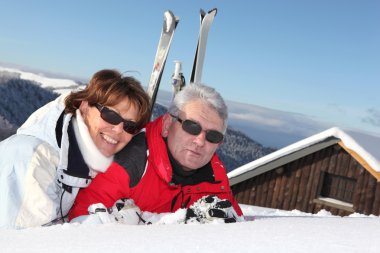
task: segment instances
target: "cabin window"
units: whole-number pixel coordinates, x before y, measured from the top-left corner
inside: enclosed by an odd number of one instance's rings
[[[329,198],[339,200],[348,203],[353,203],[353,199],[356,182],[356,180],[354,179],[349,178],[332,174],[325,172],[323,177],[322,188],[321,186],[320,196],[324,198]]]

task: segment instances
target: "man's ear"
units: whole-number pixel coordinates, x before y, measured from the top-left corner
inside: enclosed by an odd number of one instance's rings
[[[162,131],[161,133],[162,137],[166,137],[168,136],[168,132],[170,127],[172,123],[172,118],[167,112],[163,117]]]

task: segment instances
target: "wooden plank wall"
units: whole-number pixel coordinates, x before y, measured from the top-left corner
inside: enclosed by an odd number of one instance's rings
[[[342,148],[336,144],[289,163],[247,180],[232,186],[232,189],[236,198],[239,203],[266,207],[285,210],[292,210],[296,209],[305,212],[316,213],[322,209],[329,211],[333,214],[344,216],[355,212],[370,215],[368,214],[380,215],[380,183],[350,155]],[[321,188],[322,176],[325,171],[332,174],[351,178],[356,180],[353,201],[353,211],[349,211],[336,206],[315,201],[319,196]]]

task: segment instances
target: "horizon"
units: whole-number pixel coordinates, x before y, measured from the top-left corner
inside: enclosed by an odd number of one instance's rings
[[[209,34],[203,73],[203,82],[216,88],[226,100],[305,115],[313,121],[326,123],[344,128],[357,129],[376,134],[380,134],[380,102],[378,98],[380,78],[380,47],[379,14],[380,2],[374,1],[320,1],[316,3],[292,0],[285,3],[276,1],[239,1],[234,3],[217,1],[207,1],[175,2],[164,0],[152,2],[112,1],[99,1],[95,3],[88,1],[75,2],[70,0],[60,3],[52,3],[45,1],[3,3],[0,20],[5,25],[0,40],[0,62],[22,66],[58,75],[87,80],[97,71],[103,68],[116,68],[123,72],[129,69],[146,87],[152,69],[165,10],[169,9],[180,18],[173,40],[159,90],[171,91],[170,77],[174,69],[174,60],[182,60],[182,69],[186,79],[190,76],[199,30],[199,9],[209,10],[216,7],[218,11]]]

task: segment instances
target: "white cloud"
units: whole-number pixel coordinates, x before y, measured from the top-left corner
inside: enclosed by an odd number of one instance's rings
[[[367,110],[367,112],[369,115],[363,118],[362,119],[363,122],[378,127],[380,127],[380,110],[376,108],[371,108]]]

